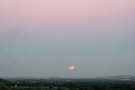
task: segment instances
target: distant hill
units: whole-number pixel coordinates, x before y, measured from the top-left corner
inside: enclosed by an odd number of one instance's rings
[[[0,78],[0,82],[3,83],[5,83],[10,82],[4,79]]]
[[[0,83],[2,83],[6,85],[11,85],[13,83],[9,81],[4,79],[0,78]]]
[[[99,77],[96,79],[101,79],[114,80],[122,80],[127,81],[127,80],[131,81],[135,81],[135,76],[127,75],[121,75],[117,76],[111,76],[103,77]]]

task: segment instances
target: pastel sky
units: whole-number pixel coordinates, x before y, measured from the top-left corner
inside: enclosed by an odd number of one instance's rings
[[[0,0],[0,76],[7,77],[97,77],[101,76],[124,75],[135,75],[135,19],[135,0]],[[68,71],[68,66],[72,65],[76,66],[76,70],[72,71]]]

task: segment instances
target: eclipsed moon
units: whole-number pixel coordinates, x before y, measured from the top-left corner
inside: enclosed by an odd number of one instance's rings
[[[69,66],[68,69],[71,70],[75,70],[77,68],[74,66]]]

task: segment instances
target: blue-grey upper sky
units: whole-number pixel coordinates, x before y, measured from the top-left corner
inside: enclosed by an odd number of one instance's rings
[[[70,77],[96,77],[101,76],[124,75],[135,75],[134,68],[135,70],[135,0],[37,0],[1,0],[0,3],[0,76],[6,77]],[[76,66],[76,70],[72,71],[68,71],[68,66],[72,65]]]

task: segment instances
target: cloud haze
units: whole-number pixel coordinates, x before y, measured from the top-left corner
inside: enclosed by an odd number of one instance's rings
[[[135,75],[134,69],[135,67],[135,11],[135,0],[2,0],[0,2],[0,58],[0,75],[12,77],[13,76],[22,76],[26,77],[30,76],[41,77],[90,77],[102,76],[117,75],[122,75],[126,74]],[[77,69],[74,71],[68,71],[68,66],[75,65]]]

